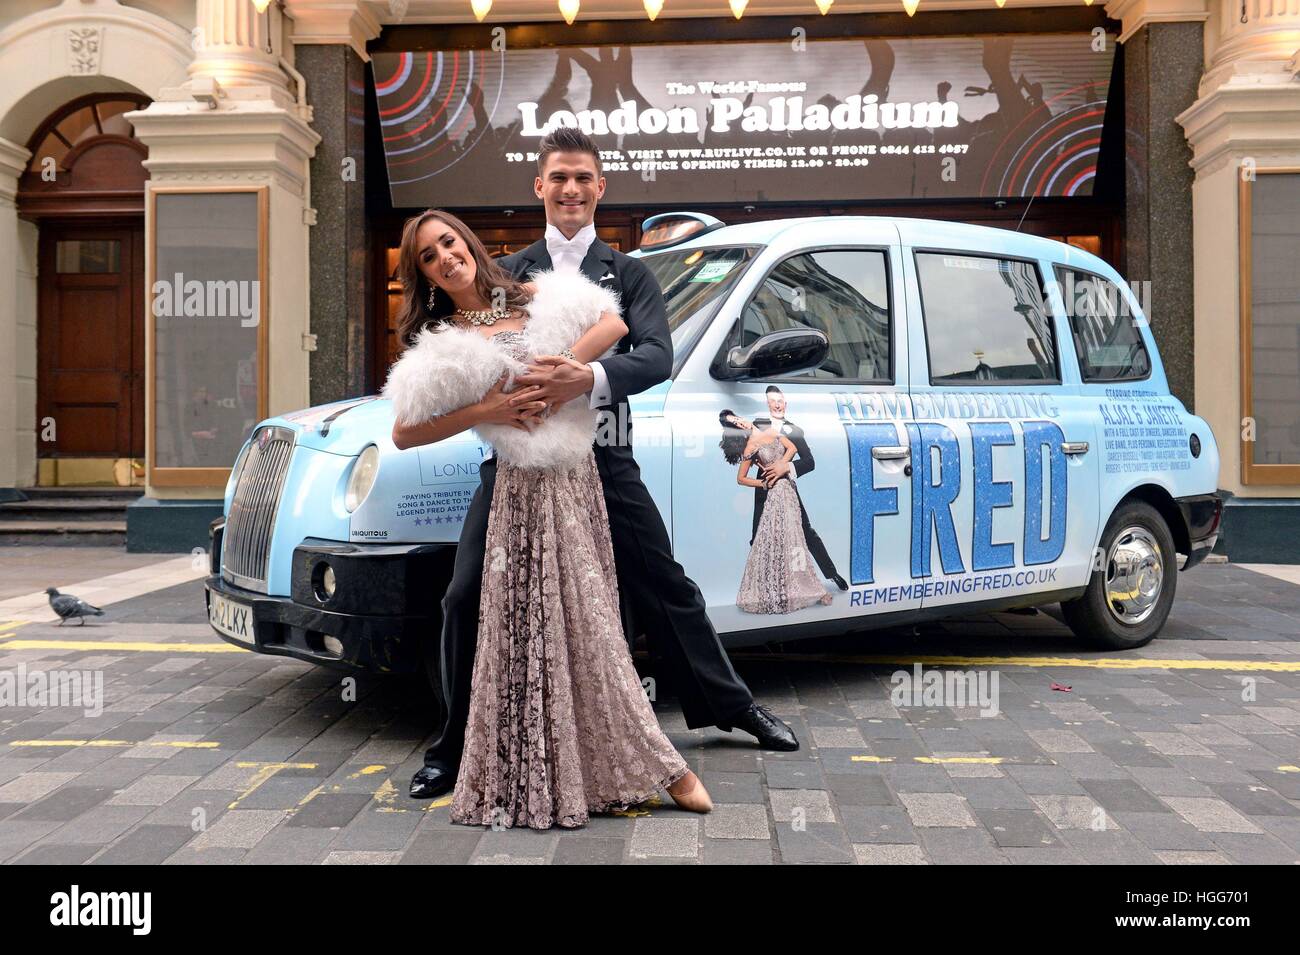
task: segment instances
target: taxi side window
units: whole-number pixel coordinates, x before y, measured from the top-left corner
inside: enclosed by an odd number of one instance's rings
[[[1038,267],[1034,262],[950,252],[919,252],[915,254],[932,384],[958,384],[987,382],[1047,384],[1059,382],[1053,323]]]
[[[819,379],[887,382],[891,380],[891,320],[887,261],[884,252],[876,250],[846,249],[800,253],[784,260],[771,270],[742,313],[739,340],[732,342],[744,348],[770,332],[792,328],[812,328],[825,333],[830,344],[828,358],[817,368],[797,375],[783,376],[794,380]]]
[[[1130,309],[1120,289],[1113,283],[1099,276],[1057,265],[1056,274],[1079,359],[1081,377],[1084,382],[1107,382],[1144,379],[1150,375],[1151,362],[1138,328],[1138,318]]]

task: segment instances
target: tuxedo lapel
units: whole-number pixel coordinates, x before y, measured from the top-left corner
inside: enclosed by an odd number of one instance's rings
[[[614,258],[613,250],[598,237],[594,238],[580,267],[580,271],[589,279],[599,284],[606,275],[614,276],[613,266]]]
[[[551,271],[554,267],[544,238],[536,241],[521,252],[520,256],[524,260],[524,266],[520,273],[525,278],[529,277],[535,271]]]

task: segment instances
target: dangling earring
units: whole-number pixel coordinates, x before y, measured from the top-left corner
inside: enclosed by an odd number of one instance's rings
[[[434,311],[435,306],[436,288],[437,287],[431,286],[427,303],[427,307],[430,312]]]

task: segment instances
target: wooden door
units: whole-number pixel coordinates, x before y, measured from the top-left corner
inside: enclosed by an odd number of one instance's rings
[[[144,337],[143,222],[70,224],[47,221],[41,224],[38,293],[38,446],[41,457],[144,457]],[[45,422],[54,421],[54,441],[46,441]]]

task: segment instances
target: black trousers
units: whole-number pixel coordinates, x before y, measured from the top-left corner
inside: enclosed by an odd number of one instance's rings
[[[818,533],[811,527],[807,512],[803,504],[796,484],[796,496],[799,502],[803,533],[809,550],[818,566],[822,576],[829,579],[837,576],[837,569]],[[765,505],[767,493],[766,488],[756,488],[755,493],[755,506],[750,544],[753,544]]]
[[[605,494],[625,628],[631,625],[628,637],[645,632],[657,682],[676,693],[689,729],[714,724],[729,729],[753,701],[751,692],[736,673],[707,616],[702,593],[674,559],[664,521],[643,482],[629,447],[595,445],[594,451]],[[480,482],[466,514],[454,564],[453,578],[443,599],[442,676],[448,716],[438,740],[427,750],[424,763],[450,769],[459,765],[468,717],[474,658],[477,643],[481,580],[489,515],[496,474],[496,460],[492,457],[481,464]]]

